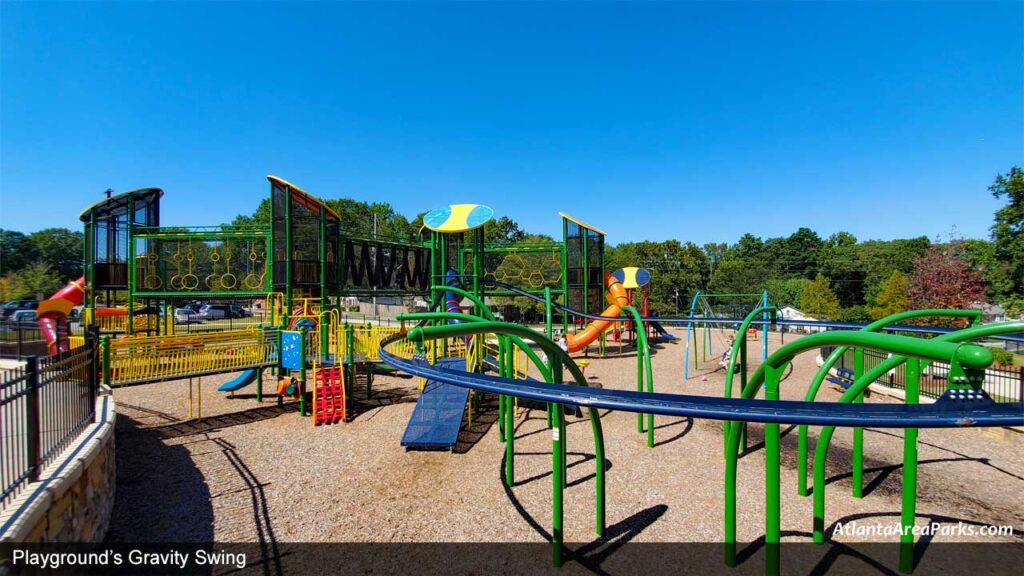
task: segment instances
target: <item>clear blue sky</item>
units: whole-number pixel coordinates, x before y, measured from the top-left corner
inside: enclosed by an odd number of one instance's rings
[[[946,235],[954,224],[965,237],[984,237],[997,204],[985,190],[996,174],[1024,161],[1024,12],[1021,4],[885,3],[383,3],[365,4],[189,3],[75,4],[2,2],[0,226],[28,231],[51,226],[77,227],[77,213],[105,190],[162,186],[164,224],[216,224],[253,210],[267,192],[265,174],[277,174],[322,197],[381,199],[410,215],[452,202],[483,202],[534,231],[559,234],[559,209],[608,231],[610,242],[674,238],[696,241],[734,241],[745,232],[767,237],[809,226],[824,236],[844,228],[862,239]]]

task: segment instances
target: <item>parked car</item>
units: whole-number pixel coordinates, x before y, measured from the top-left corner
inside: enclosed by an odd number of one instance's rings
[[[218,304],[209,304],[202,307],[199,312],[200,317],[205,320],[212,320],[230,318],[231,317],[231,309],[228,305]]]
[[[11,315],[20,310],[34,310],[38,308],[39,302],[35,300],[12,300],[3,305],[2,312],[0,312],[4,318],[9,318]]]
[[[247,308],[241,305],[236,304],[232,304],[230,307],[231,317],[238,318],[252,317],[252,312]]]
[[[202,318],[198,311],[193,311],[191,308],[185,307],[174,309],[174,320],[175,324],[185,324],[198,323],[202,322]]]
[[[9,321],[13,323],[24,324],[33,324],[36,319],[36,310],[31,310],[21,309],[13,312],[9,318]]]

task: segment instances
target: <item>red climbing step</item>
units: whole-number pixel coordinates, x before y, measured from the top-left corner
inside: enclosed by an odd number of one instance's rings
[[[345,399],[344,382],[341,367],[327,367],[314,370],[314,404],[313,409],[314,425],[325,424],[331,424],[343,421],[345,417]]]

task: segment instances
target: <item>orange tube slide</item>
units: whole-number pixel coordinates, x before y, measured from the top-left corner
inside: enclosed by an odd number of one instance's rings
[[[37,323],[47,343],[50,355],[68,350],[68,343],[67,339],[60,342],[58,351],[57,325],[60,321],[66,324],[73,307],[82,303],[84,298],[84,276],[71,282],[48,299],[41,302],[36,311]],[[119,316],[127,314],[126,310],[117,308],[96,309],[96,316]]]
[[[61,321],[65,322],[74,306],[81,304],[84,296],[84,276],[71,282],[48,299],[41,302],[36,311],[38,325],[47,343],[50,354],[66,351],[68,347],[67,339],[59,343],[61,350],[57,350],[57,343],[56,324]]]
[[[588,324],[584,330],[575,334],[567,335],[567,343],[570,352],[575,352],[584,348],[594,341],[606,330],[615,323],[611,320],[594,320]],[[619,281],[610,274],[606,274],[605,283],[608,291],[606,298],[610,305],[602,312],[600,316],[613,317],[619,316],[623,307],[629,304],[626,290]]]

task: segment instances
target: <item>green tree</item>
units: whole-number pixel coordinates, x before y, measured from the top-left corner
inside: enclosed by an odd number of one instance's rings
[[[877,319],[908,310],[910,305],[907,293],[910,286],[909,277],[895,269],[881,285],[872,305],[868,307],[868,313],[871,319]]]
[[[1006,199],[1007,203],[1005,206],[996,211],[991,231],[995,247],[995,256],[1008,265],[1010,275],[1009,290],[1008,294],[1024,294],[1024,169],[1014,166],[1007,174],[998,176],[988,189],[996,199]]]
[[[46,298],[62,286],[61,279],[49,264],[42,262],[33,262],[15,274],[17,289],[17,298]]]
[[[48,228],[33,233],[28,236],[28,240],[34,247],[39,259],[51,266],[62,281],[77,278],[82,275],[83,244],[83,233],[79,231],[74,232],[65,228]]]
[[[484,241],[489,244],[494,243],[513,243],[523,241],[526,235],[517,222],[507,216],[502,216],[486,225],[484,233]],[[549,237],[547,240],[552,241]]]
[[[866,273],[864,263],[860,257],[857,239],[854,235],[848,232],[838,232],[833,234],[823,243],[820,254],[820,269],[825,276],[830,279],[836,293],[840,300],[841,306],[848,307],[856,306],[864,303],[866,286]]]
[[[17,272],[38,259],[38,252],[25,234],[16,231],[0,229],[0,275],[12,272]]]
[[[610,272],[619,268],[633,266],[645,268],[651,273],[652,277],[649,293],[649,307],[665,314],[687,309],[694,294],[703,284],[706,279],[709,266],[707,255],[701,248],[692,243],[680,243],[677,239],[658,242],[640,242],[624,243],[608,249],[606,255],[606,267]],[[637,291],[636,298],[639,305],[640,291]]]
[[[995,242],[979,239],[967,239],[958,241],[958,256],[981,274],[989,291],[989,295],[997,301],[1003,300],[1014,292],[1011,266],[1011,262],[1002,259],[997,256]]]
[[[834,319],[838,317],[840,310],[839,299],[832,289],[827,279],[820,273],[805,288],[800,300],[802,311],[812,316],[824,319]]]
[[[916,238],[887,241],[872,240],[860,243],[857,247],[857,258],[863,267],[864,275],[864,299],[868,302],[872,302],[880,288],[883,281],[889,277],[893,271],[897,270],[907,275],[912,274],[915,259],[929,249],[931,242],[925,235]]]
[[[817,233],[806,227],[801,227],[782,242],[782,253],[778,263],[783,267],[782,272],[784,276],[812,279],[818,272],[820,254],[824,244]]]
[[[788,279],[772,279],[765,282],[765,287],[768,291],[770,304],[779,307],[789,306],[799,308],[801,304],[801,297],[811,280],[803,278],[790,278]]]

